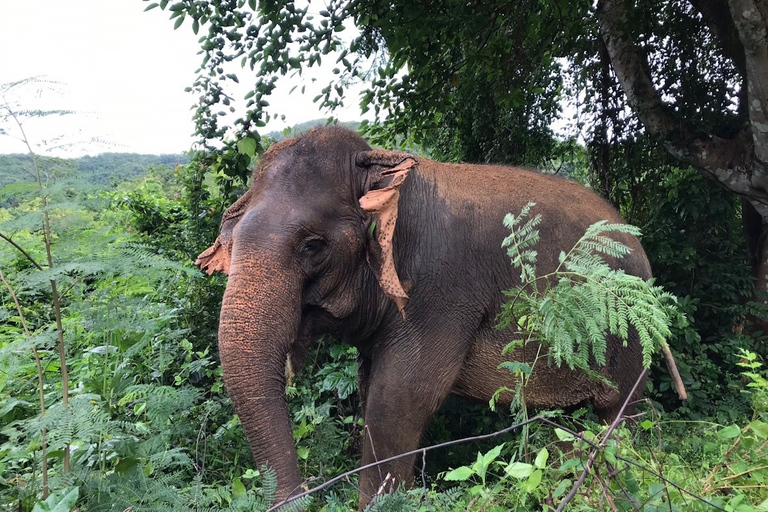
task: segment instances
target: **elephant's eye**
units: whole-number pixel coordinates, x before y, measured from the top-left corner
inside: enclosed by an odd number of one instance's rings
[[[304,240],[302,244],[299,246],[298,255],[305,272],[311,273],[317,271],[323,263],[328,261],[330,254],[328,242],[320,237],[313,236]]]
[[[325,241],[319,238],[311,238],[306,240],[301,248],[301,253],[306,255],[310,255],[314,254],[323,249],[326,245]]]

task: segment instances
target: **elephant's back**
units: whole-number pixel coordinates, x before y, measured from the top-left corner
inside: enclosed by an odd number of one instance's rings
[[[571,221],[580,217],[605,219],[614,222],[622,222],[620,215],[605,201],[583,185],[567,179],[517,167],[470,164],[449,164],[436,162],[429,160],[420,160],[418,171],[427,180],[435,183],[438,196],[444,199],[449,206],[459,208],[466,203],[476,208],[480,207],[489,213],[506,213],[517,210],[534,201],[540,209],[557,210],[567,214],[571,211]]]
[[[508,213],[518,214],[526,204],[535,203],[530,215],[541,214],[542,222],[538,227],[541,237],[538,249],[538,267],[543,273],[552,270],[557,266],[560,251],[570,249],[581,237],[589,226],[603,219],[614,224],[625,222],[615,208],[588,188],[571,180],[521,168],[494,165],[448,164],[422,159],[417,172],[424,180],[433,184],[437,200],[436,208],[444,208],[460,220],[475,246],[484,247],[498,254],[509,264],[499,249],[502,240],[510,233],[503,223],[503,218]],[[632,236],[619,234],[614,236],[632,249],[632,255],[614,263],[629,273],[648,279],[651,276],[648,260],[638,240]]]

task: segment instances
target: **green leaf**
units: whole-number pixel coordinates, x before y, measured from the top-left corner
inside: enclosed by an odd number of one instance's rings
[[[261,475],[260,471],[250,468],[245,471],[241,478],[248,479],[256,478],[257,477]]]
[[[574,436],[568,432],[564,430],[559,428],[555,428],[554,432],[560,441],[569,442],[575,440]]]
[[[750,426],[755,433],[762,439],[768,439],[768,423],[758,420],[756,420],[752,422],[751,421]]]
[[[18,405],[27,406],[31,404],[25,401],[21,401],[13,397],[9,397],[0,402],[0,417],[4,416],[11,411]]]
[[[505,473],[511,477],[518,479],[528,478],[533,472],[535,467],[530,464],[521,462],[513,462],[508,465],[505,469]]]
[[[247,491],[245,487],[240,478],[234,478],[232,485],[232,492],[235,497],[241,497],[245,495]]]
[[[75,505],[79,496],[79,487],[75,487],[63,493],[53,493],[43,502],[39,502],[34,505],[32,512],[69,512]]]
[[[662,497],[666,487],[663,482],[655,482],[650,484],[648,490],[648,494],[650,499]]]
[[[250,137],[245,138],[241,139],[237,142],[237,148],[239,152],[248,156],[253,157],[256,153],[257,143],[254,139]]]
[[[531,474],[529,478],[521,485],[521,489],[525,492],[529,493],[533,491],[538,487],[541,482],[543,474],[542,469],[535,469]]]
[[[584,463],[581,459],[575,458],[570,458],[565,461],[558,469],[559,471],[564,472],[569,471],[574,469],[579,470],[583,469]]]
[[[444,479],[448,481],[465,481],[471,477],[475,473],[470,467],[466,466],[462,466],[445,474]]]
[[[115,471],[119,476],[124,477],[128,475],[132,469],[136,467],[141,463],[140,459],[133,457],[127,457],[120,460],[115,466]]]
[[[498,445],[489,451],[485,455],[480,456],[478,460],[482,463],[484,467],[488,467],[492,462],[498,458],[504,445],[503,443],[500,445]]]
[[[507,369],[512,373],[516,375],[520,375],[527,376],[531,374],[532,370],[531,365],[525,362],[513,361],[507,361],[502,363],[497,367],[500,369]]]
[[[565,479],[560,481],[560,482],[552,493],[552,497],[557,498],[563,495],[567,489],[571,486],[571,482],[569,479]]]
[[[724,428],[717,432],[717,436],[722,439],[731,439],[735,438],[739,436],[741,432],[741,428],[737,425],[731,425]]]
[[[534,462],[535,467],[540,468],[544,468],[548,459],[549,454],[547,448],[542,448],[539,452]]]

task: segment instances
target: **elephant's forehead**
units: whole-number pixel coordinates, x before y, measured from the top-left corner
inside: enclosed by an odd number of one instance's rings
[[[288,163],[271,165],[253,185],[256,192],[252,208],[257,208],[261,211],[284,215],[290,213],[297,218],[304,216],[319,219],[334,216],[351,209],[354,205],[350,186],[334,178],[315,173],[302,167]],[[310,222],[308,217],[304,222]]]
[[[339,163],[326,157],[319,156],[315,158],[308,156],[287,154],[278,156],[268,165],[260,170],[260,174],[254,179],[254,187],[261,192],[262,197],[269,197],[280,196],[286,200],[295,200],[313,204],[323,204],[327,206],[341,202],[346,204],[352,201],[349,171],[345,171]]]
[[[328,180],[334,178],[338,173],[334,166],[333,161],[324,155],[306,154],[292,148],[282,152],[271,160],[262,170],[263,178],[269,183],[277,183],[302,187],[317,185],[317,179]]]

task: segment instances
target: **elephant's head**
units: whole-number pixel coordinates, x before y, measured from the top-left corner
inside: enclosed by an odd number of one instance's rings
[[[259,463],[267,463],[277,471],[279,498],[294,493],[300,482],[288,411],[284,396],[286,362],[311,337],[340,328],[348,317],[364,318],[372,295],[382,297],[379,286],[403,314],[407,298],[396,272],[392,251],[392,240],[397,215],[398,189],[418,161],[406,153],[371,149],[363,139],[346,129],[326,128],[275,144],[263,155],[250,189],[224,213],[218,239],[195,262],[209,273],[218,270],[230,275],[220,315],[219,349],[226,385]]]

